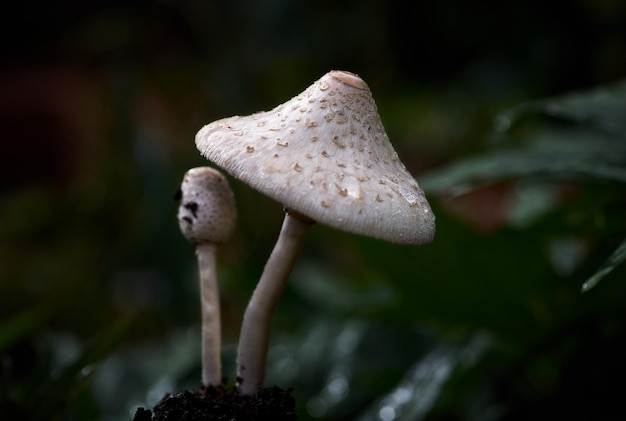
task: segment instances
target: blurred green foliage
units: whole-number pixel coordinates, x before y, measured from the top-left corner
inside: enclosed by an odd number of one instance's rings
[[[461,1],[411,3],[376,0],[361,2],[186,2],[11,3],[1,15],[2,38],[0,116],[3,129],[0,152],[0,418],[129,420],[138,405],[154,405],[164,394],[199,385],[199,303],[194,252],[178,232],[172,195],[187,168],[206,164],[192,145],[195,132],[204,124],[221,117],[268,109],[298,93],[331,68],[358,72],[370,85],[387,131],[400,156],[426,192],[437,217],[437,234],[433,244],[417,248],[402,247],[315,226],[275,316],[266,383],[293,388],[301,420],[421,420],[614,419],[621,411],[626,329],[625,295],[626,163],[626,5],[618,1],[496,3],[483,7]],[[224,374],[232,381],[238,327],[247,301],[280,228],[281,206],[231,179],[238,203],[239,225],[236,238],[219,251],[224,334]]]

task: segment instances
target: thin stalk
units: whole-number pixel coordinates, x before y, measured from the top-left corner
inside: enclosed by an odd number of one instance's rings
[[[262,384],[264,376],[270,331],[271,320],[290,274],[301,252],[308,230],[313,222],[287,212],[276,244],[266,264],[263,272],[244,314],[238,347],[237,366],[237,382],[240,393],[244,395],[255,395]]]
[[[199,267],[200,283],[201,310],[202,324],[202,381],[204,385],[220,385],[222,381],[221,364],[221,330],[219,294],[218,287],[216,265],[216,245],[211,243],[201,243],[196,246],[196,253]]]

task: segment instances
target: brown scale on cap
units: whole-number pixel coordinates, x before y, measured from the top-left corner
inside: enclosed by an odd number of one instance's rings
[[[435,228],[435,218],[423,193],[415,180],[400,161],[387,136],[368,86],[359,76],[348,72],[331,71],[297,96],[271,110],[243,117],[237,116],[221,119],[203,127],[196,136],[196,145],[203,155],[234,176],[289,208],[314,220],[338,229],[402,244],[422,244],[432,241]]]

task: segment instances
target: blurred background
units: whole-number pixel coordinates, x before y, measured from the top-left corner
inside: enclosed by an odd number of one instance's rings
[[[1,11],[0,102],[0,419],[129,420],[138,406],[152,407],[164,394],[200,385],[199,301],[194,251],[179,232],[173,195],[187,169],[208,164],[194,148],[194,135],[203,125],[223,117],[266,110],[293,97],[331,69],[357,72],[370,86],[389,136],[403,162],[424,189],[437,217],[437,236],[431,245],[405,248],[315,225],[274,319],[266,385],[293,388],[300,420],[476,420],[613,419],[623,411],[626,321],[626,242],[626,3],[618,0],[496,2],[436,1],[185,1],[166,0],[130,2],[11,2]],[[219,257],[224,345],[224,376],[234,381],[234,353],[242,314],[282,223],[282,207],[232,178],[240,218],[235,239],[221,248]]]

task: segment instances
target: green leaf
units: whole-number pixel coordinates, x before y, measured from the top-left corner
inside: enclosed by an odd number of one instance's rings
[[[496,150],[483,155],[456,162],[435,172],[426,175],[421,178],[420,184],[427,193],[457,195],[499,181],[533,177],[539,177],[555,180],[576,180],[626,183],[626,142],[615,143],[604,134],[585,130],[556,128],[550,127],[536,130],[525,140],[526,146],[514,149]]]
[[[491,344],[488,336],[477,334],[463,344],[442,344],[417,361],[415,365],[407,372],[404,378],[396,387],[365,411],[358,419],[362,421],[385,419],[396,420],[420,420],[425,418],[434,407],[452,377],[456,372],[476,363]]]
[[[497,181],[533,177],[542,177],[559,180],[577,180],[626,183],[626,86],[626,82],[615,86],[597,89],[587,93],[580,93],[539,101],[530,102],[503,112],[496,117],[494,124],[494,138],[498,140],[486,154],[458,161],[421,178],[420,184],[425,191],[436,194],[458,195]],[[519,127],[526,122],[533,124],[523,130]],[[519,138],[519,142],[512,142],[515,137]],[[538,118],[547,115],[548,120]]]
[[[600,87],[589,91],[571,94],[560,97],[530,102],[507,110],[500,114],[496,120],[496,129],[502,132],[506,132],[519,121],[534,114],[542,114],[559,119],[566,120],[581,126],[592,128],[618,139],[626,139],[626,85],[625,81],[612,86]]]
[[[122,341],[131,325],[133,318],[129,316],[123,318],[106,331],[96,336],[89,341],[77,359],[62,370],[59,375],[49,381],[40,391],[41,396],[36,401],[41,404],[34,410],[35,414],[34,419],[54,419],[77,394],[82,390],[93,373],[97,364],[111,353]]]
[[[581,289],[582,292],[587,292],[597,285],[599,281],[610,273],[618,266],[623,263],[626,259],[626,239],[625,239],[610,256],[607,260],[598,271],[587,280],[583,285]]]

